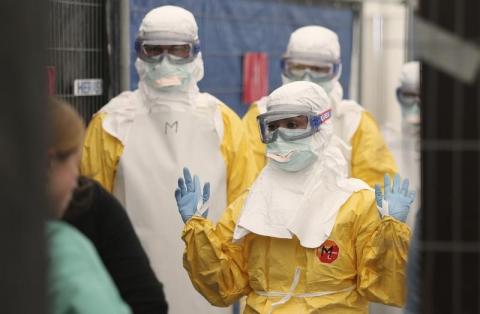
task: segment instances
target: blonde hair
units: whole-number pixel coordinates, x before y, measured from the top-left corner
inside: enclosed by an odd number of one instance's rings
[[[83,121],[79,114],[73,109],[71,105],[60,99],[55,97],[49,97],[48,104],[48,113],[49,123],[48,123],[50,130],[49,135],[48,148],[54,150],[57,158],[62,159],[66,159],[73,153],[81,149],[85,133],[85,126]]]

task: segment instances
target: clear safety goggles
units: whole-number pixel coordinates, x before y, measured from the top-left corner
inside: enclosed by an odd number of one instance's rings
[[[165,57],[173,64],[184,64],[192,62],[196,57],[200,51],[199,41],[189,42],[188,41],[174,40],[166,38],[151,38],[138,36],[135,42],[135,49],[138,57],[142,60],[148,63],[160,63]]]
[[[400,104],[406,107],[410,107],[416,105],[420,105],[421,101],[420,99],[420,95],[416,92],[411,92],[402,90],[401,88],[397,88],[396,93],[397,99]]]
[[[318,131],[321,124],[330,119],[332,114],[330,109],[321,113],[307,111],[273,111],[262,114],[257,117],[258,126],[260,131],[261,141],[266,144],[275,142],[279,136],[286,141],[293,141],[309,137]],[[282,131],[284,130],[295,130],[295,133]]]
[[[288,78],[294,80],[303,80],[309,75],[311,79],[317,82],[324,82],[329,81],[339,76],[341,69],[341,63],[337,62],[325,62],[314,60],[302,60],[294,58],[283,58],[281,66],[283,75]]]

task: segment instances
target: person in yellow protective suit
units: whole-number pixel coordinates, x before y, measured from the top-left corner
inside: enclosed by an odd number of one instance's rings
[[[284,84],[293,81],[310,81],[322,86],[332,100],[334,133],[344,141],[345,145],[339,144],[342,152],[350,165],[349,173],[351,177],[362,179],[371,186],[382,181],[385,173],[392,174],[398,171],[393,156],[386,145],[374,117],[354,101],[343,99],[343,90],[338,80],[341,74],[340,45],[337,35],[329,29],[319,26],[307,26],[298,29],[291,34],[287,48],[282,61],[282,80]],[[258,168],[262,169],[265,165],[265,146],[260,140],[256,117],[266,111],[265,104],[265,99],[261,99],[252,105],[243,119]]]
[[[226,306],[243,296],[247,296],[245,313],[324,313],[328,314],[367,313],[369,301],[401,306],[405,298],[405,268],[410,235],[410,228],[389,212],[405,216],[406,206],[396,210],[391,203],[390,211],[377,209],[374,192],[364,181],[347,177],[347,163],[335,142],[340,140],[332,133],[330,99],[320,86],[310,82],[293,82],[278,88],[266,100],[267,112],[258,118],[262,142],[267,144],[267,163],[250,190],[229,206],[217,225],[204,218],[209,196],[208,183],[202,192],[198,175],[191,179],[189,171],[185,171],[185,181],[181,178],[175,194],[179,211],[186,223],[182,236],[186,246],[183,263],[194,286],[213,305]],[[397,181],[389,195],[408,192],[399,189]]]
[[[210,94],[200,93],[197,84],[203,76],[203,65],[197,25],[193,15],[186,10],[175,6],[162,6],[149,12],[142,21],[135,44],[137,56],[136,65],[140,80],[137,91],[123,93],[113,99],[95,115],[88,128],[84,145],[81,172],[99,181],[107,190],[112,191],[125,207],[158,278],[163,282],[170,311],[174,313],[231,313],[225,309],[214,308],[195,291],[185,273],[178,264],[182,257],[183,244],[177,235],[182,223],[175,212],[175,203],[171,196],[171,191],[176,184],[177,172],[185,165],[197,168],[210,183],[215,196],[211,201],[215,205],[210,212],[212,219],[218,219],[226,205],[234,200],[253,182],[255,169],[250,167],[252,159],[240,118],[224,104]]]

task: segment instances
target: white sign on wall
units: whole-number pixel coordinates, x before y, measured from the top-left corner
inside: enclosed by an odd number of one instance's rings
[[[74,95],[77,96],[95,96],[102,95],[103,93],[103,80],[101,79],[77,79],[75,80],[74,81]]]

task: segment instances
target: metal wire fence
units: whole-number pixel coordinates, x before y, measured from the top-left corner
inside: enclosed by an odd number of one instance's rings
[[[49,18],[48,65],[54,69],[55,77],[54,87],[56,95],[71,103],[77,109],[87,122],[96,111],[108,101],[107,92],[109,84],[106,27],[106,0],[49,0]]]

